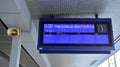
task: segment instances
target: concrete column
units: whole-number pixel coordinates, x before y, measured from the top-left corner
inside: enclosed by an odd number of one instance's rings
[[[20,36],[16,37],[13,37],[11,51],[10,58],[9,67],[19,67],[20,58],[21,48],[21,40]]]

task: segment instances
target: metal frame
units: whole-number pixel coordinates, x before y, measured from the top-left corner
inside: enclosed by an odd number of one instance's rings
[[[113,33],[112,29],[111,18],[40,18],[39,22],[39,26],[38,39],[38,49],[40,52],[41,53],[110,53],[110,50],[114,50],[113,39]],[[62,47],[61,44],[57,44],[53,45],[51,44],[47,44],[47,45],[43,43],[43,35],[42,33],[44,32],[43,27],[44,29],[44,24],[48,24],[47,23],[51,24],[55,23],[53,24],[72,24],[70,23],[75,24],[81,24],[79,23],[83,24],[87,23],[88,24],[95,24],[95,26],[98,24],[105,24],[109,25],[107,27],[109,32],[104,34],[108,34],[109,38],[109,44],[105,45],[107,44],[100,45],[102,46],[99,45],[99,46],[96,44],[91,44],[91,46],[89,45],[84,45],[80,44],[79,46],[65,46],[65,44],[62,44]],[[95,28],[95,33],[94,33],[92,34],[96,34],[96,33],[97,32]],[[100,32],[99,34],[101,34]]]

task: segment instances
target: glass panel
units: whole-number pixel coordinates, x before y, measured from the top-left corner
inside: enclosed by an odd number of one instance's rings
[[[110,67],[115,67],[115,59],[113,54],[109,59],[109,63]]]
[[[115,53],[116,63],[117,67],[120,67],[120,49],[119,51]]]
[[[100,64],[98,67],[102,67]]]
[[[102,67],[100,64],[98,67]]]
[[[109,67],[108,58],[107,60],[103,62],[103,63],[98,66],[99,67]]]
[[[103,63],[98,66],[99,67],[109,67],[107,66],[112,67],[120,67],[120,50],[118,51],[107,60],[103,62]],[[108,61],[109,61],[109,62],[108,63]]]

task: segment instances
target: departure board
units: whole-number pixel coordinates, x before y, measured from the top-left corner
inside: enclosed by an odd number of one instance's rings
[[[108,38],[109,39],[107,34],[96,34],[95,29],[95,25],[93,24],[44,24],[44,30],[43,39],[43,43],[50,44],[108,44],[109,42]]]
[[[76,53],[82,52],[91,53],[109,53],[111,52],[109,51],[114,49],[113,42],[113,34],[112,30],[111,19],[109,18],[101,18],[97,19],[93,18],[52,18],[41,18],[40,21],[39,25],[38,40],[38,48],[40,51],[40,53],[71,53],[75,52]]]

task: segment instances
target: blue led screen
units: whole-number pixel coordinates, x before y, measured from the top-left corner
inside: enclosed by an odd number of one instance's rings
[[[95,32],[95,28],[94,24],[44,24],[44,32]]]
[[[99,35],[97,34],[87,34],[90,33],[95,33],[95,28],[94,24],[44,24],[44,28],[43,43],[46,44],[109,44],[108,35],[106,34]],[[80,33],[84,33],[85,34],[80,34]]]
[[[53,44],[108,44],[109,43],[108,39],[108,35],[44,35],[43,43],[46,44],[44,43]]]

